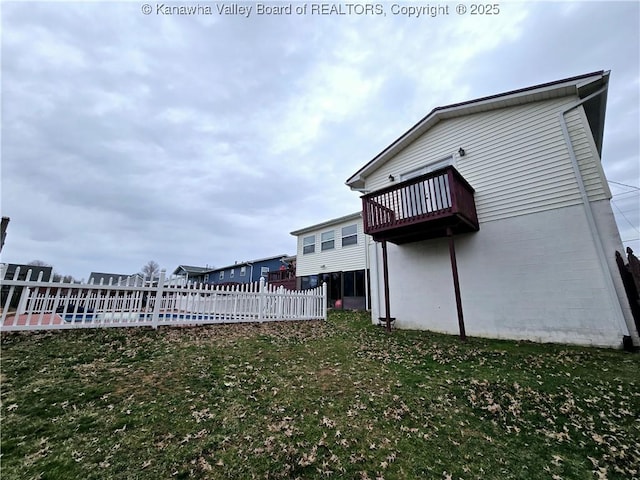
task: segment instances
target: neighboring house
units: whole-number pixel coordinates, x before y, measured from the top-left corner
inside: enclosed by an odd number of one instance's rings
[[[268,274],[271,271],[279,270],[281,266],[289,256],[285,254],[276,255],[276,256],[241,262],[237,262],[232,265],[227,266],[210,270],[204,273],[204,282],[217,285],[224,284],[230,284],[247,283],[259,281],[262,276],[267,280]]]
[[[348,309],[367,309],[369,284],[366,244],[368,238],[364,233],[361,211],[352,214],[291,232],[297,239],[297,259],[296,272],[300,289],[314,288],[326,281],[329,306]]]
[[[102,284],[107,285],[111,282],[112,285],[119,285],[123,286],[128,284],[128,286],[143,286],[144,279],[142,275],[138,274],[119,274],[111,273],[91,272],[87,283],[98,285]],[[157,279],[155,279],[156,283]]]
[[[273,270],[268,273],[267,281],[269,285],[277,287],[281,286],[289,290],[297,290],[296,273],[296,255],[293,256],[282,258],[282,263],[278,270]]]
[[[211,271],[211,267],[200,267],[194,266],[180,265],[173,271],[173,275],[180,276],[184,278],[186,282],[202,283],[205,282],[204,278],[207,272]]]
[[[436,108],[348,179],[347,185],[363,194],[364,231],[376,240],[370,249],[373,321],[395,319],[395,326],[490,337],[598,345],[619,347],[628,334],[638,346],[638,337],[615,261],[615,251],[624,251],[610,205],[611,196],[601,164],[603,134],[609,73],[601,71],[452,105]]]
[[[53,267],[49,266],[40,266],[24,264],[2,263],[4,264],[0,264],[0,271],[4,273],[1,275],[1,279],[12,280],[18,267],[20,269],[16,280],[26,280],[28,271],[31,270],[29,280],[34,281],[38,280],[39,275],[42,274],[42,279],[40,281],[49,282],[53,274]]]
[[[29,278],[30,281],[37,281],[42,274],[40,281],[47,282],[51,280],[53,273],[53,268],[50,266],[40,266],[24,264],[2,263],[0,266],[0,279],[13,280],[17,270],[19,269],[18,274],[15,280],[23,281],[27,279],[28,272],[31,271]],[[0,300],[0,307],[4,308],[11,287],[2,284]],[[21,292],[23,287],[15,287],[9,307],[13,308],[17,307]]]

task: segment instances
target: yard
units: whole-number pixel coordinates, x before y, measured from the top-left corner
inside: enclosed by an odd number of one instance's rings
[[[640,478],[640,355],[610,350],[471,339],[464,345],[454,337],[421,332],[395,331],[391,335],[372,325],[365,314],[332,312],[327,321],[250,324],[186,328],[77,330],[48,333],[2,335],[1,370],[2,401],[1,458],[2,479],[204,479],[299,478],[396,479],[431,478],[532,479]]]

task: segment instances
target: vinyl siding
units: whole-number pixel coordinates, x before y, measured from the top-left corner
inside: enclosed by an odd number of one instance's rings
[[[590,130],[584,109],[581,107],[572,110],[565,115],[567,126],[573,149],[575,153],[588,197],[591,202],[611,198],[611,194],[608,188],[598,152]]]
[[[578,97],[565,97],[464,116],[441,121],[393,158],[366,178],[366,190],[376,190],[390,185],[389,175],[399,178],[400,174],[454,154],[456,168],[474,188],[479,221],[485,222],[579,204],[581,200],[566,144],[560,126],[559,112],[565,107],[575,102]],[[599,159],[582,107],[569,111],[566,117],[572,141],[591,200],[607,198]],[[462,146],[467,154],[460,158],[456,151]]]
[[[274,271],[278,270],[282,264],[280,257],[253,263],[253,269],[250,264],[241,264],[220,270],[215,270],[207,273],[209,274],[209,283],[216,284],[231,282],[238,283],[247,283],[259,281],[261,276],[260,272],[262,267],[269,267],[269,271]],[[244,276],[241,275],[241,270],[242,266],[246,266],[246,271]],[[224,274],[224,278],[220,280],[220,274],[223,270]],[[231,271],[234,271],[234,276],[231,278]]]
[[[333,272],[359,270],[366,269],[365,240],[362,217],[357,218],[303,233],[297,236],[297,245],[296,276],[302,276]],[[357,244],[342,247],[342,227],[357,224]],[[321,252],[321,234],[333,229],[335,245],[334,249]],[[303,254],[303,238],[315,234],[315,253]],[[325,264],[325,268],[320,267]]]

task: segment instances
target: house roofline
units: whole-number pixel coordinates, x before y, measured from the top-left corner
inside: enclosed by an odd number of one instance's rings
[[[185,272],[194,273],[203,273],[211,270],[207,267],[201,267],[185,265],[179,265],[173,272],[174,275],[177,274],[180,269],[184,270]]]
[[[92,275],[93,276],[107,276],[115,278],[122,277],[122,278],[133,277],[137,276],[141,278],[144,276],[139,273],[127,274],[119,274],[100,272],[91,272],[89,276],[90,279]]]
[[[601,80],[607,85],[610,72],[602,70],[563,79],[514,90],[435,108],[350,177],[344,184],[353,189],[364,188],[364,177],[365,177],[403,149],[443,119],[453,118],[482,111],[491,110],[508,106],[513,99],[520,97],[522,103],[527,103],[543,99],[557,98],[575,94],[582,98],[589,94],[594,90],[587,87],[597,80]],[[594,132],[594,137],[602,136],[602,132]]]
[[[244,266],[249,266],[256,263],[265,261],[279,259],[288,258],[291,256],[287,254],[279,254],[281,255],[272,256],[259,259],[251,260],[242,262],[238,262],[234,264],[209,270],[202,273],[207,273],[218,272],[223,270],[227,270],[232,268]]]
[[[329,220],[310,226],[297,230],[290,232],[291,235],[297,236],[304,233],[314,230],[326,227],[340,223],[350,220],[354,220],[362,216],[362,212],[355,212],[355,213]]]

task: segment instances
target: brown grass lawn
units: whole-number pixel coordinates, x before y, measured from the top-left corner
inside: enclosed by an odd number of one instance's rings
[[[476,339],[461,344],[455,337],[415,331],[396,331],[389,335],[358,313],[332,312],[328,321],[228,325],[187,328],[73,330],[60,332],[3,334],[1,357],[1,475],[3,479],[249,479],[253,478],[440,479],[640,479],[640,355],[611,350]]]

